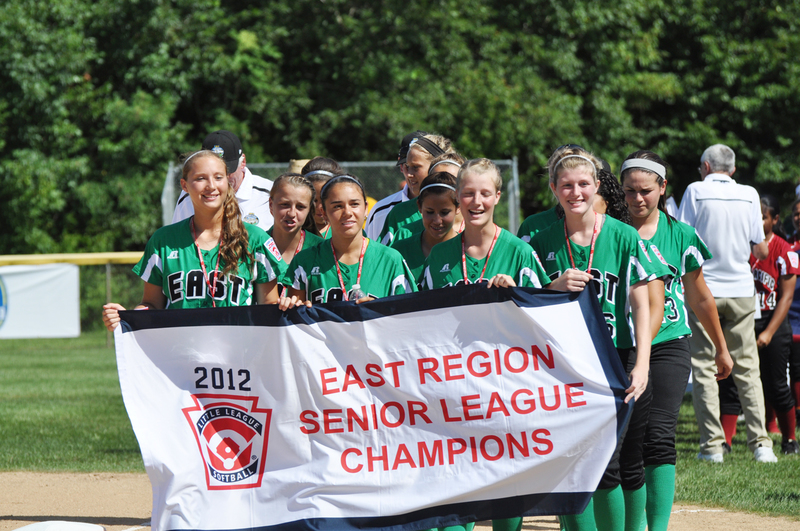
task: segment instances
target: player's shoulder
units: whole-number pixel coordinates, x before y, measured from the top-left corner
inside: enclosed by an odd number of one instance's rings
[[[377,215],[382,213],[385,215],[389,214],[385,211],[391,208],[395,205],[402,202],[406,199],[402,190],[401,190],[383,198],[375,203],[375,204],[370,211],[369,218],[370,220]]]
[[[252,185],[254,192],[259,193],[266,193],[268,196],[273,184],[271,180],[265,178],[251,173],[250,177],[252,178]]]
[[[503,228],[501,228],[497,243],[506,249],[520,251],[526,253],[530,253],[531,249],[530,245],[507,230]]]
[[[401,253],[397,250],[373,240],[369,240],[367,252],[382,259],[387,259],[401,261],[403,260]]]
[[[185,238],[191,238],[191,230],[190,225],[191,221],[191,217],[189,217],[171,224],[163,226],[156,230],[151,237],[151,242],[168,242]]]

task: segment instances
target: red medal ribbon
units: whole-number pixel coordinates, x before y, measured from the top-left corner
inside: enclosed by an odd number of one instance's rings
[[[482,281],[491,256],[493,249],[498,238],[499,232],[499,226],[495,225],[495,233],[491,245],[489,249],[483,269],[479,278],[476,283]],[[462,232],[461,236],[462,242],[462,272],[465,284],[470,284],[467,274],[466,261],[466,256],[464,238]]]
[[[212,286],[203,259],[201,251],[197,243],[197,239],[193,217],[192,216],[190,223],[192,234],[196,248],[197,248],[198,256],[204,277],[207,286],[212,300],[212,307],[215,307],[215,302],[214,297],[216,289],[216,282],[218,277],[221,246],[222,242],[222,237],[219,242],[220,250],[218,254],[214,274],[214,281]]]
[[[338,278],[343,294],[343,298],[345,301],[349,301],[346,288],[341,271],[335,249],[331,239],[331,247],[337,271]],[[364,237],[362,241],[361,253],[359,258],[356,284],[360,285],[360,280],[362,272],[364,255],[367,247],[368,238]]]
[[[595,220],[592,238],[590,245],[590,255],[586,272],[590,272],[595,248],[596,237],[599,231],[599,216],[595,211]],[[564,221],[564,232],[571,265],[573,269],[577,269],[572,253],[570,241],[567,233],[566,220]]]
[[[301,237],[295,251],[294,255],[296,256],[302,249],[304,242],[306,234],[305,230],[301,228]]]

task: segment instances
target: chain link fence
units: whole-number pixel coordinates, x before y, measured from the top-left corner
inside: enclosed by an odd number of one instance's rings
[[[339,163],[346,171],[358,177],[364,184],[368,196],[379,200],[401,189],[404,181],[403,177],[396,165],[396,161],[351,161]],[[520,191],[517,158],[509,159],[493,160],[502,173],[505,189],[495,213],[495,222],[515,234],[520,223]],[[164,225],[171,223],[175,205],[180,193],[181,166],[171,163],[166,176],[161,200],[163,213],[162,220]],[[255,174],[268,179],[274,180],[289,169],[290,162],[280,162],[276,163],[248,163],[247,167]]]

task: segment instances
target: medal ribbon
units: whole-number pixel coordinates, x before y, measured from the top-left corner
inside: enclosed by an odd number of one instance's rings
[[[301,251],[303,246],[306,234],[305,230],[301,228],[301,236],[298,244],[295,251],[295,256]]]
[[[483,269],[479,278],[476,282],[480,282],[482,281],[491,256],[493,249],[498,238],[499,232],[499,226],[495,225],[495,233],[491,245],[489,249]],[[467,274],[466,261],[466,256],[464,238],[462,232],[461,236],[462,242],[462,272],[465,284],[470,284]]]
[[[218,253],[214,274],[214,281],[212,285],[204,263],[201,251],[197,242],[197,237],[193,217],[190,222],[191,230],[195,245],[197,249],[199,259],[203,275],[211,297],[212,303],[212,307],[215,307],[215,301],[214,297],[216,289],[216,282],[218,277],[221,246],[222,242],[222,237],[219,242],[220,250]]]
[[[595,248],[596,237],[599,231],[599,216],[595,211],[595,220],[593,233],[590,245],[590,253],[586,272],[590,272]],[[577,269],[573,256],[571,248],[571,244],[567,232],[566,221],[565,219],[564,228],[564,232],[571,265],[573,269]]]
[[[343,294],[343,298],[345,301],[349,300],[345,284],[343,278],[334,246],[331,240],[331,247],[337,271],[338,278]],[[368,238],[364,237],[362,241],[361,253],[359,258],[356,284],[360,285],[360,280],[362,272],[364,255],[367,247]]]

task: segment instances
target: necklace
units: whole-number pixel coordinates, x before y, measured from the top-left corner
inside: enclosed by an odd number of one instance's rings
[[[480,277],[476,282],[480,282],[482,281],[490,259],[491,255],[499,234],[499,227],[495,224],[495,233],[484,264]],[[462,246],[462,273],[465,284],[469,284],[470,282],[467,275],[466,262],[466,256],[464,238],[464,234],[461,232]]]
[[[599,231],[599,216],[595,211],[595,221],[590,247],[590,253],[586,272],[590,272],[595,248],[596,237]],[[578,269],[576,266],[571,248],[571,243],[567,234],[566,219],[564,220],[564,233],[570,261],[573,269]]]
[[[334,246],[331,240],[331,247],[335,264],[336,266],[338,278],[343,295],[345,301],[349,300],[345,284],[343,278]],[[362,272],[363,262],[365,251],[367,246],[368,238],[364,237],[362,241],[361,251],[358,264],[357,280],[353,287],[360,286],[360,280]]]
[[[214,274],[214,281],[212,285],[204,263],[201,251],[197,242],[197,238],[193,216],[190,221],[191,231],[197,251],[202,271],[212,302],[212,307],[215,307],[215,301],[214,297],[216,290],[221,250],[221,246],[223,242],[222,236],[220,239],[219,245],[220,249],[218,252]]]

